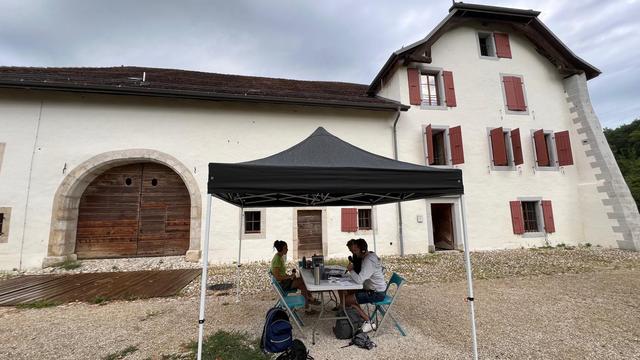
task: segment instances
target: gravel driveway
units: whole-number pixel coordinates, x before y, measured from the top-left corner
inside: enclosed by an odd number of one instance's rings
[[[519,359],[629,359],[640,355],[640,263],[637,253],[601,250],[548,250],[544,255],[528,249],[474,256],[478,273],[486,273],[475,282],[480,358]],[[133,345],[139,348],[126,359],[160,359],[164,355],[183,352],[181,345],[197,337],[197,295],[188,293],[182,297],[107,303],[103,305],[76,303],[42,309],[0,308],[0,359],[99,359]],[[370,352],[352,347],[340,349],[347,342],[333,339],[330,321],[319,328],[318,344],[310,346],[310,326],[306,330],[311,354],[317,359],[343,359],[368,357],[378,359],[468,359],[470,347],[469,323],[465,301],[466,284],[461,279],[462,273],[439,263],[449,261],[434,257],[433,262],[387,259],[388,267],[403,266],[414,270],[402,270],[409,280],[398,301],[396,313],[410,335],[403,338],[388,324],[375,339],[379,346]],[[264,314],[275,300],[269,291],[252,291],[249,296],[247,289],[240,303],[235,303],[235,294],[213,293],[208,297],[206,331],[212,333],[220,329],[245,331],[258,338],[260,333]],[[540,265],[543,270],[525,267],[510,268],[505,265],[524,255],[535,258],[527,264],[552,263],[557,266]],[[439,278],[433,268],[454,271],[454,275],[443,272]],[[226,273],[216,275],[219,280],[228,279]],[[489,269],[506,269],[498,274]],[[302,317],[311,325],[313,320]]]

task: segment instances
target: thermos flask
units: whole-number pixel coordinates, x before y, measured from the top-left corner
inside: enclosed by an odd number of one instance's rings
[[[314,283],[315,285],[319,285],[320,284],[321,276],[320,266],[318,265],[317,264],[314,268]]]

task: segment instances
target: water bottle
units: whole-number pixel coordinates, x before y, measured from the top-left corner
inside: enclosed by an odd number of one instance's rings
[[[302,258],[302,267],[303,269],[307,267],[306,261],[306,257],[304,255]]]
[[[314,268],[314,284],[316,285],[320,285],[321,275],[321,270],[319,265],[316,265]]]

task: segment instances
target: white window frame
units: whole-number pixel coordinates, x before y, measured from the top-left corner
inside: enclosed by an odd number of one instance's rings
[[[425,165],[428,166],[440,168],[453,168],[452,160],[449,131],[450,126],[442,125],[435,125],[431,124],[432,131],[435,130],[443,130],[444,134],[445,157],[446,163],[445,165],[430,165],[428,159],[428,147],[426,139],[426,129],[428,125],[422,125],[422,130],[423,152]]]
[[[536,213],[538,229],[540,231],[534,232],[527,232],[525,231],[522,235],[522,237],[529,238],[545,237],[544,222],[542,206],[542,197],[519,197],[517,200],[521,202],[521,207],[523,223],[524,225],[524,212],[522,209],[522,202],[536,202]]]
[[[500,85],[502,90],[503,98],[503,107],[505,114],[518,115],[530,115],[530,107],[528,101],[527,93],[524,78],[524,76],[519,74],[499,73],[499,77]],[[523,96],[526,110],[522,111],[509,110],[508,108],[506,92],[503,79],[506,76],[517,77],[521,79],[522,85]]]
[[[491,132],[494,128],[487,127],[487,133],[489,152],[489,158],[490,162],[491,170],[498,171],[517,171],[517,165],[515,165],[515,159],[513,151],[513,147],[511,137],[511,130],[513,129],[503,127],[503,136],[505,136],[505,145],[507,152],[507,156],[508,166],[495,166],[494,164],[491,134]]]
[[[420,108],[427,110],[448,110],[446,103],[446,99],[444,85],[443,73],[444,69],[443,68],[426,66],[418,66],[419,74],[419,87],[421,103]],[[438,93],[438,101],[441,105],[431,105],[427,102],[423,100],[422,83],[422,79],[421,75],[424,74],[435,75],[437,83]]]
[[[478,51],[478,54],[481,59],[495,60],[499,60],[498,56],[497,55],[497,49],[495,43],[494,32],[492,31],[477,31],[476,34],[476,43]],[[491,49],[493,53],[493,55],[482,55],[480,44],[480,41],[481,35],[487,35],[487,37],[490,41],[489,45],[491,45]]]
[[[11,208],[9,207],[0,207],[0,213],[4,214],[2,226],[2,231],[0,234],[0,243],[8,243],[9,234],[10,228],[11,212]]]
[[[534,159],[534,169],[537,171],[559,171],[558,157],[557,152],[555,138],[555,132],[552,130],[548,130],[542,129],[545,136],[549,135],[551,140],[552,141],[547,142],[547,150],[550,157],[550,166],[539,166],[538,163],[534,134],[538,129],[531,129],[531,140]]]
[[[242,211],[241,236],[242,239],[266,239],[266,208],[242,208],[241,211]],[[260,232],[246,233],[245,224],[246,226],[246,212],[260,212]]]

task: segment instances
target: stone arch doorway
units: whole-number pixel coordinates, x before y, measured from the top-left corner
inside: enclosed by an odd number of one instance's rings
[[[164,165],[150,162],[141,162],[112,168],[97,177],[90,183],[81,196],[79,204],[75,251],[78,259],[101,258],[185,255],[189,247],[190,211],[190,199],[188,190],[181,178],[171,169]]]
[[[80,203],[82,196],[93,181],[109,170],[121,166],[145,163],[152,163],[162,165],[170,169],[181,179],[189,194],[190,209],[189,220],[189,246],[185,256],[191,261],[198,261],[201,253],[200,248],[202,205],[202,200],[197,182],[189,169],[175,158],[167,154],[158,151],[146,149],[131,149],[125,150],[108,152],[93,157],[74,168],[62,181],[54,197],[52,212],[52,217],[47,256],[42,263],[44,267],[61,261],[77,259],[76,246]]]

